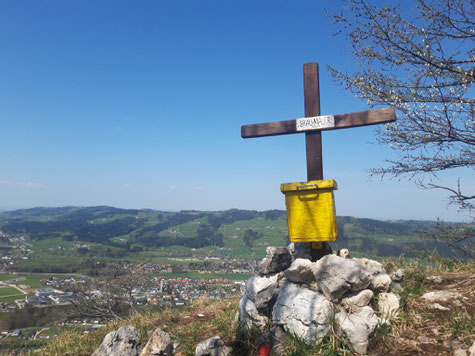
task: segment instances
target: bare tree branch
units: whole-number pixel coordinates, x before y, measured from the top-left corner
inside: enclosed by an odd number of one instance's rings
[[[378,7],[378,2],[366,0],[345,0],[346,7],[339,14],[329,13],[332,23],[339,28],[338,35],[342,35],[350,42],[353,55],[360,67],[359,71],[347,73],[328,66],[334,79],[357,97],[367,101],[369,106],[390,105],[397,110],[398,122],[385,125],[384,129],[377,129],[379,144],[388,145],[399,155],[398,159],[386,160],[387,165],[370,171],[372,175],[396,177],[407,176],[412,180],[420,175],[435,175],[441,171],[466,167],[475,168],[475,101],[473,87],[475,80],[475,2],[460,0],[415,0],[397,5]],[[453,193],[453,201],[458,203],[461,209],[471,209],[474,195],[462,192],[459,184],[457,190],[444,189]],[[433,184],[432,188],[445,189]]]

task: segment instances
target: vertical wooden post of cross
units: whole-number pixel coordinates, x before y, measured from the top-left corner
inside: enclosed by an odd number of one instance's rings
[[[309,117],[320,116],[320,99],[319,86],[318,63],[314,62],[304,64],[304,101],[305,117]],[[321,131],[311,131],[305,133],[306,149],[307,175],[307,181],[316,180],[323,180],[322,139]]]
[[[305,117],[311,117],[320,116],[320,100],[319,83],[318,62],[304,63],[304,101]],[[318,180],[323,180],[322,136],[322,134],[319,129],[318,131],[305,132],[306,152],[307,174],[307,181]],[[308,242],[302,242],[304,248],[310,250],[311,257],[312,261],[316,261],[331,251],[327,242],[316,243]]]

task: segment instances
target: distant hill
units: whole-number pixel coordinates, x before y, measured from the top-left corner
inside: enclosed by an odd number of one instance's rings
[[[281,210],[260,211],[232,209],[224,211],[190,211],[168,212],[145,209],[122,209],[105,206],[93,207],[70,207],[22,209],[0,213],[0,231],[11,237],[25,236],[32,241],[53,239],[65,241],[79,241],[100,244],[122,250],[116,257],[146,250],[179,246],[195,249],[214,247],[216,253],[243,256],[252,255],[258,258],[264,254],[267,245],[283,245],[288,242],[286,226],[286,212]],[[380,257],[405,255],[414,256],[426,248],[434,249],[444,256],[454,256],[454,252],[447,249],[445,244],[422,241],[418,235],[422,230],[434,227],[435,221],[420,221],[408,220],[384,221],[346,216],[339,216],[338,221],[339,239],[331,244],[334,249],[348,248],[353,252]]]

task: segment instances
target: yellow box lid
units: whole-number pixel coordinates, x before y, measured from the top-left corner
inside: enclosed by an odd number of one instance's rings
[[[294,191],[311,190],[326,189],[330,188],[334,190],[338,190],[337,182],[331,178],[327,180],[318,180],[306,182],[284,183],[280,185],[281,192],[284,193]]]

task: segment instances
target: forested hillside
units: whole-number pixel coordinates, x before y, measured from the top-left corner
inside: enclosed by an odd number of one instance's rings
[[[264,256],[266,246],[288,244],[286,225],[286,212],[280,210],[258,211],[233,209],[225,211],[192,211],[168,212],[148,210],[120,209],[111,207],[100,206],[90,207],[37,208],[0,213],[0,229],[3,240],[22,237],[30,241],[80,242],[98,244],[105,248],[96,248],[97,254],[105,257],[124,258],[143,251],[176,246],[194,249],[209,247],[218,255],[248,255],[257,258]],[[357,253],[381,257],[402,255],[413,257],[428,247],[444,256],[453,256],[454,252],[446,248],[445,244],[423,241],[419,236],[420,232],[434,226],[436,222],[424,221],[384,221],[344,216],[338,218],[339,239],[331,244],[334,249],[347,248]],[[78,253],[85,256],[92,256],[92,249],[81,248]],[[7,242],[2,248],[9,247]]]

